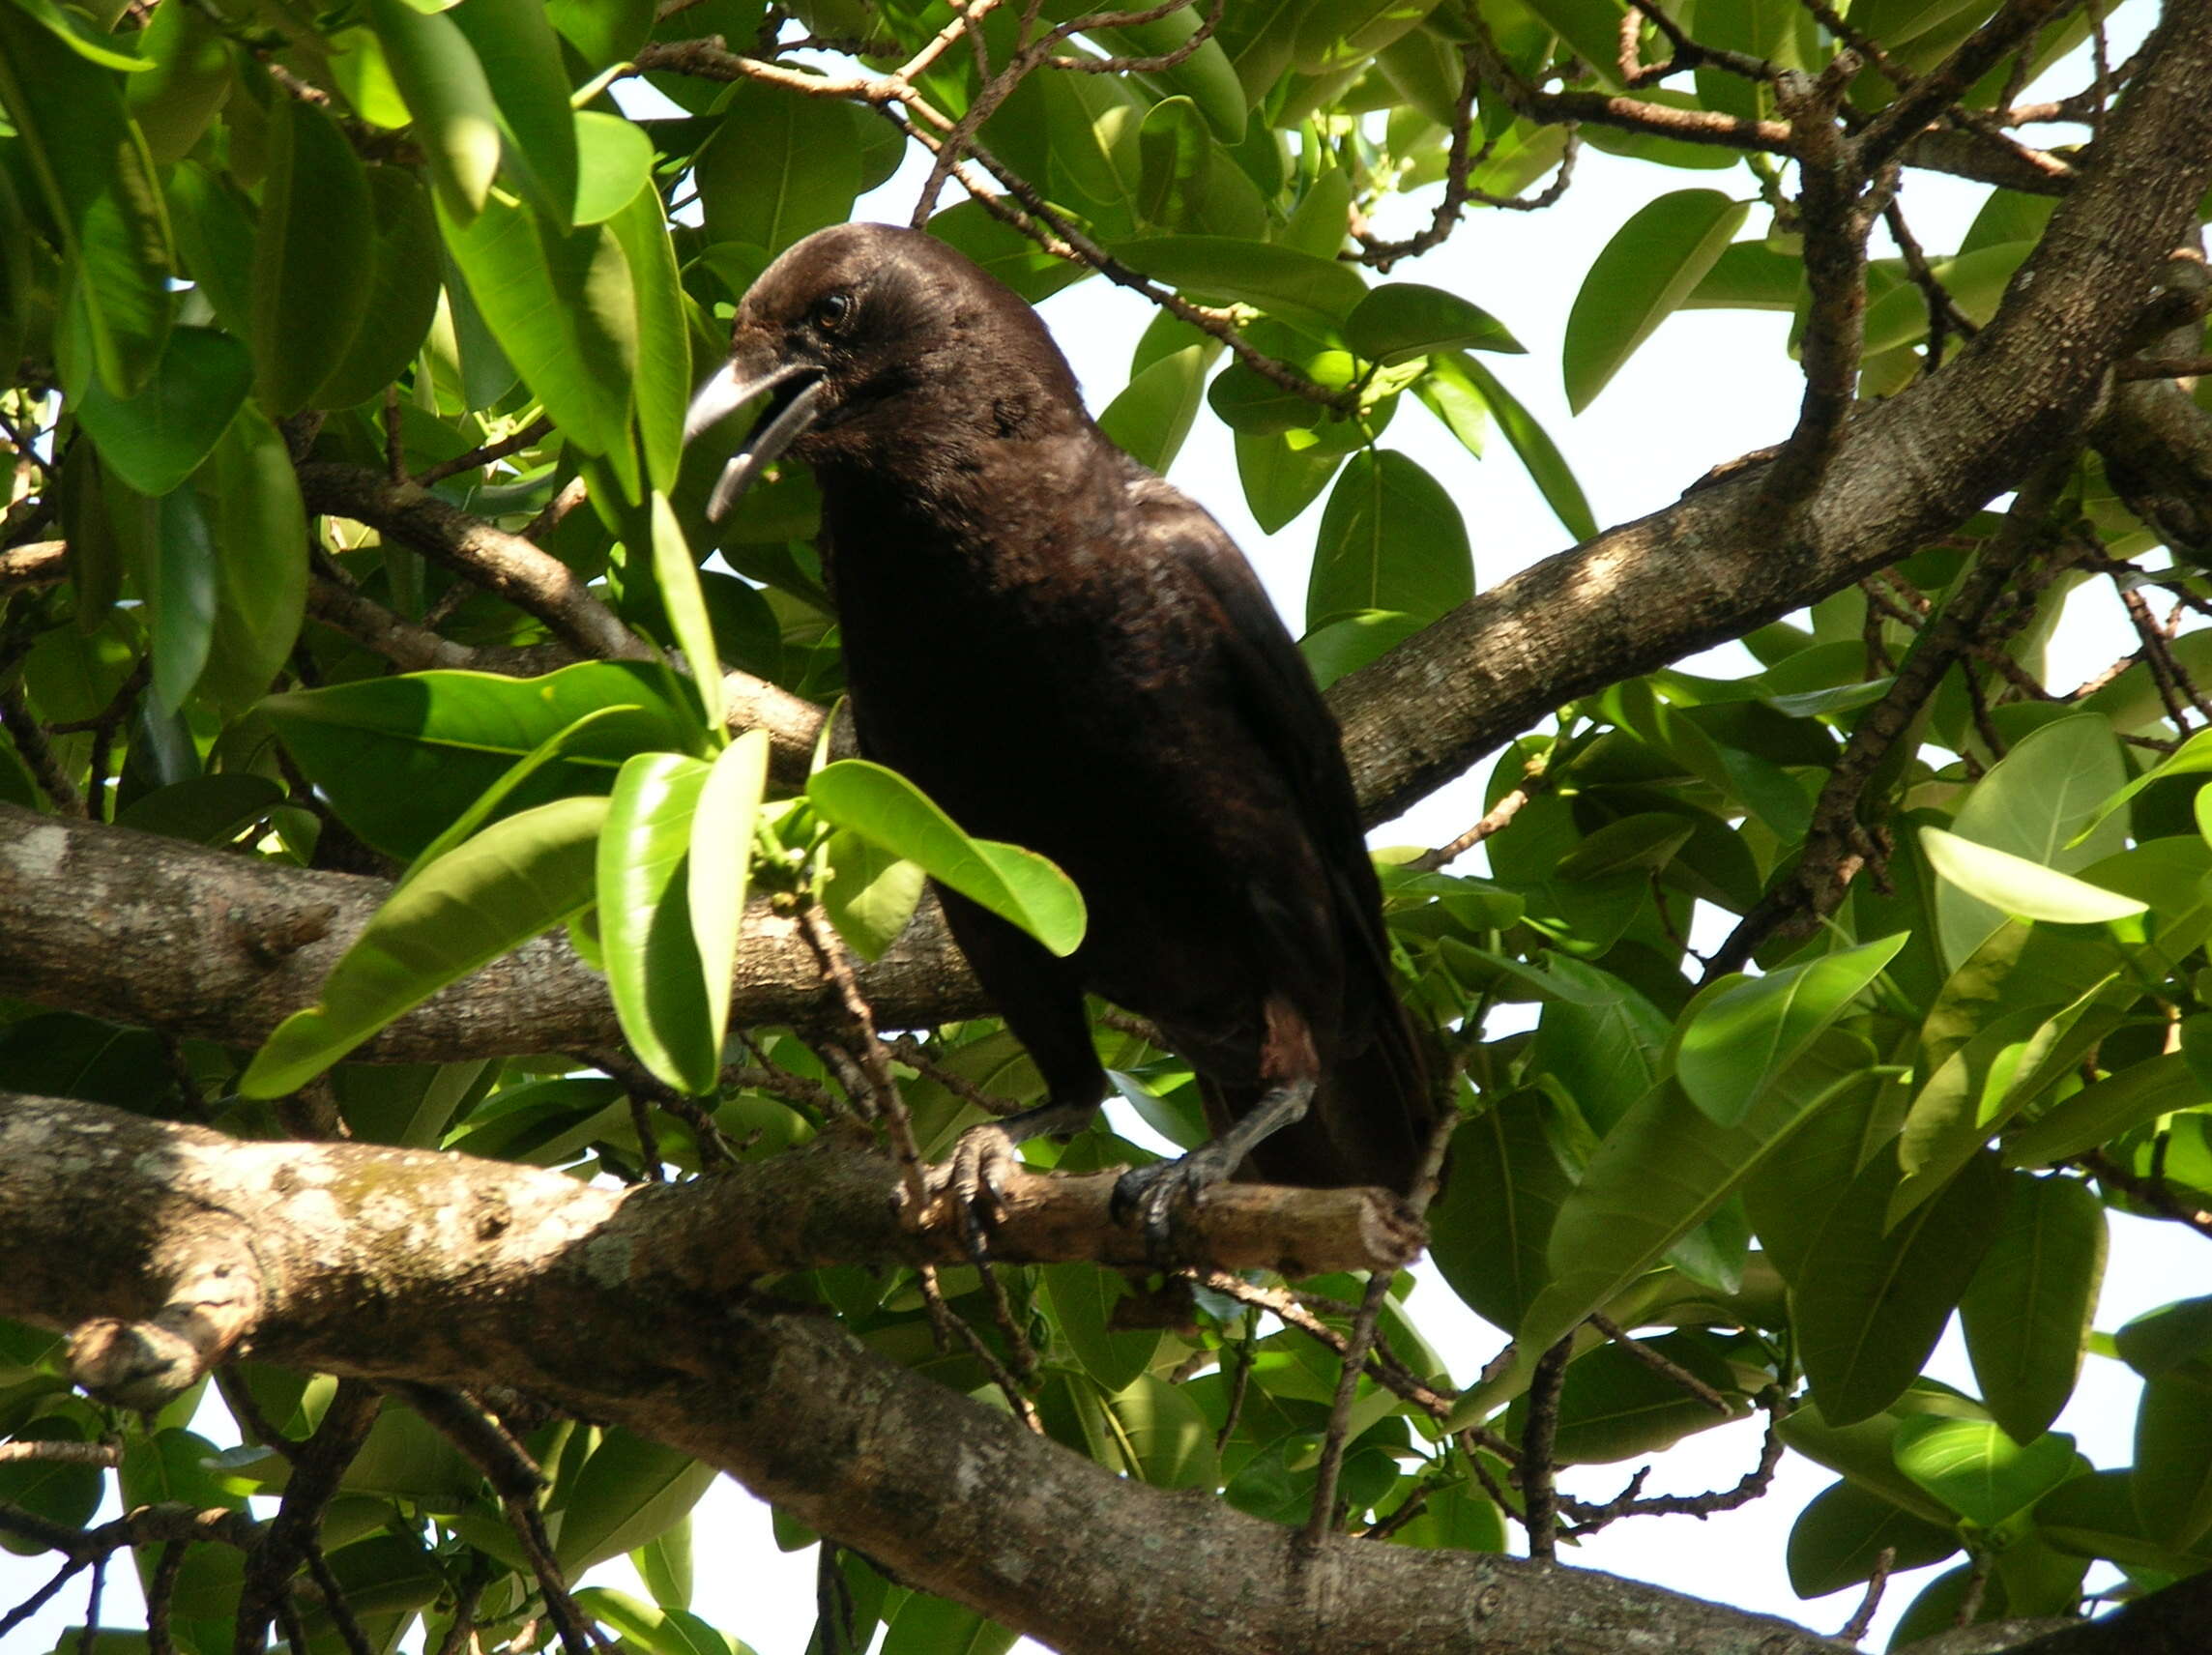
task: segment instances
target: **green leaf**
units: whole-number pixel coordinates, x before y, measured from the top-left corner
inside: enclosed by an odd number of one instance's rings
[[[542,0],[469,0],[446,13],[469,41],[505,126],[505,153],[512,177],[531,196],[534,207],[553,223],[569,223],[578,198],[577,123],[569,102],[569,81],[562,61],[560,44]]]
[[[1899,1469],[1967,1521],[1992,1529],[2029,1506],[2076,1473],[2078,1460],[2072,1436],[2043,1433],[2022,1445],[1993,1421],[1918,1416],[1901,1422],[1893,1447]]]
[[[126,106],[145,137],[152,160],[160,166],[172,165],[193,148],[234,88],[234,59],[223,35],[205,13],[193,6],[157,7],[137,39],[148,67],[126,82]],[[126,59],[120,67],[138,69],[142,60]]]
[[[1458,508],[1441,485],[1412,459],[1394,450],[1362,450],[1347,463],[1323,515],[1306,602],[1306,625],[1310,632],[1346,617],[1376,610],[1396,611],[1427,624],[1470,598],[1474,585],[1471,555]]]
[[[1792,312],[1797,309],[1804,287],[1803,260],[1774,247],[1763,239],[1732,243],[1725,249],[1697,286],[1682,300],[1679,308],[1734,308]]]
[[[2058,719],[2027,734],[1970,789],[1950,827],[1953,835],[2064,874],[2072,874],[2125,848],[2125,825],[2110,819],[2087,834],[2081,832],[2127,777],[2110,726],[2092,712]],[[1965,961],[1989,934],[2004,922],[2005,906],[1988,902],[1947,873],[1935,895],[1944,960],[1955,965]],[[2030,873],[1965,852],[1950,859],[1970,879],[1986,879],[2001,895],[2032,904],[2047,900],[2056,912],[2096,911],[2101,902],[2063,884],[2047,887]],[[2023,916],[2043,917],[2023,908]]]
[[[1654,329],[1682,304],[1716,264],[1750,208],[1715,190],[1681,190],[1659,197],[1632,215],[1601,251],[1585,279],[1567,322],[1563,351],[1564,381],[1570,408],[1578,414],[1592,401]]]
[[[1203,204],[1205,184],[1212,164],[1213,145],[1206,123],[1189,98],[1170,97],[1153,105],[1143,117],[1138,135],[1140,177],[1137,205],[1140,218],[1147,222],[1171,228],[1187,226],[1198,218]]]
[[[1447,1283],[1465,1303],[1500,1330],[1517,1327],[1548,1280],[1547,1246],[1559,1208],[1574,1188],[1544,1127],[1542,1094],[1531,1089],[1491,1101],[1485,1111],[1455,1128],[1449,1160],[1450,1174],[1429,1212],[1431,1257]]]
[[[2212,1102],[2212,1093],[2193,1072],[2183,1054],[2175,1051],[2136,1062],[2085,1087],[2005,1138],[2002,1147],[2007,1166],[2021,1167],[2054,1165],[2110,1141],[2124,1131],[2171,1113]]]
[[[640,751],[703,750],[698,715],[672,699],[673,681],[664,668],[631,663],[585,662],[534,681],[474,672],[425,672],[271,696],[263,706],[305,774],[356,832],[389,855],[411,859],[502,778],[509,767],[591,713],[610,709],[512,797],[517,811],[568,795],[607,793],[623,761]]]
[[[1840,1093],[1868,1082],[1853,1061],[1837,1060],[1817,1070],[1810,1064],[1787,1070],[1739,1122],[1724,1128],[1696,1107],[1676,1084],[1662,1083],[1625,1112],[1593,1152],[1580,1183],[1562,1205],[1546,1249],[1551,1280],[1515,1331],[1521,1350],[1538,1353],[1662,1259],[1667,1251],[1705,1221],[1800,1119]]]
[[[694,944],[703,969],[712,1046],[719,1053],[726,1033],[731,990],[747,892],[755,823],[767,784],[770,752],[767,732],[751,729],[733,741],[714,759],[693,812],[689,855],[687,903]]]
[[[178,247],[188,275],[212,306],[224,329],[242,340],[252,334],[251,273],[256,219],[239,192],[189,158],[169,169],[166,195]]]
[[[360,326],[347,348],[309,398],[310,405],[330,409],[349,408],[372,396],[398,378],[422,347],[437,310],[440,288],[440,257],[436,223],[427,193],[411,169],[377,165],[366,170],[375,229],[374,273]]]
[[[1800,1598],[1821,1597],[1870,1580],[1880,1567],[1880,1553],[1886,1549],[1893,1553],[1889,1567],[1902,1571],[1939,1561],[1960,1549],[1956,1533],[1901,1508],[1848,1480],[1839,1480],[1807,1503],[1792,1525],[1786,1559],[1791,1586]]]
[[[1144,1375],[1160,1344],[1162,1333],[1158,1328],[1115,1329],[1110,1325],[1115,1304],[1132,1295],[1125,1279],[1084,1262],[1042,1265],[1037,1273],[1059,1329],[1086,1372],[1108,1393],[1121,1392]]]
[[[251,276],[252,338],[259,398],[273,416],[285,419],[307,406],[317,389],[342,363],[362,324],[376,281],[375,214],[366,175],[352,146],[332,118],[313,104],[288,97],[276,100]]]
[[[842,938],[858,953],[871,961],[881,958],[908,924],[925,887],[926,876],[918,865],[848,829],[832,831],[825,847],[829,872],[820,888],[824,907]]]
[[[1942,1193],[1908,1213],[1893,1230],[1886,1227],[1890,1197],[1900,1174],[1892,1158],[1878,1151],[1836,1201],[1811,1244],[1810,1256],[1819,1262],[1791,1284],[1790,1302],[1801,1360],[1825,1417],[1832,1425],[1850,1425],[1889,1407],[1918,1374],[1963,1294],[1990,1241],[2007,1190],[1994,1156],[1977,1156]]]
[[[1555,1450],[1560,1462],[1575,1464],[1611,1463],[1661,1452],[1687,1436],[1721,1425],[1749,1409],[1739,1399],[1726,1415],[1687,1391],[1674,1377],[1657,1371],[1644,1356],[1609,1342],[1572,1362],[1560,1396]],[[1725,1395],[1737,1389],[1732,1370],[1717,1350],[1698,1333],[1674,1333],[1644,1338],[1643,1345]],[[1520,1416],[1508,1415],[1508,1431],[1525,1422],[1525,1407]]]
[[[1921,843],[1932,866],[1948,883],[1988,907],[2016,917],[2068,924],[2099,923],[2147,912],[2149,904],[2125,897],[2024,858],[1932,827],[1920,828]]]
[[[1156,1487],[1171,1489],[1211,1489],[1218,1481],[1211,1428],[1181,1388],[1146,1373],[1124,1389],[1105,1398],[1105,1408],[1116,1441],[1130,1474]]]
[[[1121,241],[1109,249],[1126,266],[1169,284],[1218,299],[1250,304],[1286,322],[1333,331],[1345,323],[1366,295],[1366,285],[1350,266],[1286,247],[1221,236],[1178,235]]]
[[[649,183],[605,221],[626,258],[636,304],[636,373],[632,388],[636,421],[651,485],[664,494],[672,490],[682,458],[684,422],[692,388],[685,304],[660,196]]]
[[[2212,1379],[2197,1369],[2178,1368],[2151,1378],[2144,1385],[2136,1423],[2134,1482],[2137,1507],[2148,1535],[2175,1549],[2193,1549],[2212,1527]]]
[[[308,530],[294,465],[283,438],[256,407],[248,404],[242,407],[194,481],[215,543],[220,547],[218,586],[202,687],[226,707],[243,708],[265,696],[299,638],[306,595]]]
[[[1235,453],[1248,508],[1264,534],[1275,534],[1303,512],[1328,485],[1344,457],[1335,451],[1293,447],[1284,436],[1237,430],[1234,437]]]
[[[836,102],[758,82],[742,81],[731,91],[718,131],[698,153],[694,172],[709,241],[747,243],[772,256],[814,231],[846,220],[860,185],[860,151],[848,110]]]
[[[976,1611],[917,1590],[911,1593],[891,1615],[879,1655],[1007,1655],[1018,1636]]]
[[[565,798],[499,821],[426,869],[386,902],[330,973],[316,1005],[285,1019],[257,1052],[239,1087],[247,1097],[277,1097],[296,1089],[422,1000],[579,912],[592,901],[597,838],[608,812],[604,798]]]
[[[114,397],[100,379],[88,383],[75,407],[76,416],[98,446],[102,461],[140,495],[160,496],[180,485],[206,458],[245,399],[253,376],[252,357],[237,339],[209,328],[182,327],[171,330],[159,363],[137,395],[125,400]]]
[[[1209,340],[1175,351],[1143,368],[1098,417],[1097,423],[1107,438],[1149,469],[1164,475],[1188,435],[1203,399],[1208,369],[1221,347]]]
[[[1999,1225],[1960,1307],[1967,1348],[1985,1400],[1996,1420],[2016,1441],[2028,1442],[2049,1428],[2074,1391],[2106,1263],[2107,1228],[2103,1205],[2085,1185],[2069,1177],[2032,1178],[2016,1173],[2007,1179],[2014,1187]]]
[[[682,1608],[647,1604],[609,1587],[594,1586],[576,1590],[573,1598],[592,1619],[612,1629],[626,1646],[633,1645],[651,1655],[751,1655],[750,1646],[735,1641],[697,1615]]]
[[[715,1468],[677,1450],[613,1426],[565,1487],[554,1549],[557,1561],[571,1580],[596,1563],[633,1550],[662,1532],[691,1510],[717,1474]]]
[[[1317,685],[1324,690],[1342,677],[1374,661],[1428,624],[1421,618],[1395,611],[1374,610],[1342,617],[1298,640]]]
[[[2120,1358],[2139,1374],[2149,1379],[2188,1367],[2206,1370],[2206,1357],[2212,1357],[2212,1295],[2174,1301],[2133,1319],[2114,1335],[2113,1345]],[[2205,1371],[2199,1371],[2198,1378],[2208,1377]]]
[[[1683,1028],[1674,1070],[1684,1093],[1720,1126],[1734,1126],[1760,1105],[1767,1091],[1874,982],[1909,938],[1902,933],[1740,982],[1710,998],[1702,997],[1695,1013]]]
[[[194,489],[181,486],[157,499],[139,495],[110,472],[103,479],[108,517],[145,606],[151,641],[153,695],[162,711],[176,711],[197,683],[207,662],[220,593],[221,569],[204,504]]]
[[[589,453],[605,456],[629,498],[636,499],[635,457],[627,436],[632,380],[638,366],[637,301],[623,245],[605,224],[567,232],[546,225],[519,203],[494,192],[466,223],[454,218],[439,197],[444,239],[465,276],[471,296],[502,349],[568,439]]]
[[[665,1084],[693,1096],[713,1091],[720,1065],[719,1042],[713,1039],[706,974],[689,920],[689,861],[693,813],[710,768],[697,759],[674,753],[647,753],[630,758],[619,772],[608,805],[597,857],[597,893],[599,932],[609,984],[626,1040],[646,1066]]]
[[[0,102],[15,130],[22,157],[60,229],[73,304],[88,331],[93,366],[109,393],[121,399],[135,396],[160,361],[173,311],[167,284],[174,269],[168,225],[153,159],[125,107],[123,84],[112,71],[88,60],[74,27],[62,19],[59,35],[15,5],[0,5]]]
[[[1345,320],[1345,340],[1365,361],[1385,364],[1442,351],[1470,349],[1525,354],[1525,348],[1489,313],[1457,295],[1439,288],[1410,282],[1389,282],[1370,290]]]
[[[247,828],[266,819],[271,809],[286,798],[284,790],[266,776],[221,773],[189,778],[147,793],[116,815],[116,825],[206,845],[225,845]]]
[[[724,722],[722,669],[696,565],[667,498],[655,490],[651,499],[652,560],[655,579],[677,643],[690,668],[690,681],[701,701],[708,730],[720,731]]]
[[[383,47],[392,75],[406,103],[426,157],[443,217],[462,228],[472,224],[489,197],[502,151],[500,108],[474,47],[453,17],[445,13],[426,14],[402,0],[367,0],[369,20]]]
[[[574,112],[575,137],[579,167],[572,221],[579,225],[602,221],[629,204],[649,184],[655,157],[652,140],[643,130],[627,119],[592,110]]]
[[[933,878],[1029,933],[1058,956],[1073,953],[1086,927],[1083,899],[1071,881],[1044,857],[1013,846],[971,838],[910,782],[886,767],[856,759],[835,761],[809,780],[807,797],[823,820],[859,834],[886,850],[914,861]]]
[[[403,886],[450,851],[473,836],[487,823],[506,813],[505,807],[526,781],[554,758],[581,747],[576,738],[600,720],[640,709],[626,705],[595,708],[549,736],[514,763],[468,805],[466,809],[417,854],[395,883]]]
[[[1599,528],[1570,466],[1542,426],[1480,362],[1461,351],[1432,356],[1430,372],[1420,384],[1450,380],[1488,406],[1504,435],[1556,516],[1579,543],[1595,537]],[[1454,433],[1467,440],[1455,423]]]

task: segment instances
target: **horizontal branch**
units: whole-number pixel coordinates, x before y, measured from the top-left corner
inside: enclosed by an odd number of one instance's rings
[[[712,1262],[717,1180],[686,1190],[614,1191],[528,1166],[355,1145],[260,1145],[81,1102],[10,1096],[0,1113],[0,1314],[57,1328],[146,1323],[209,1259],[248,1257],[259,1309],[240,1350],[259,1359],[373,1380],[515,1390],[581,1417],[622,1425],[724,1470],[816,1530],[863,1552],[893,1573],[1073,1655],[1276,1655],[1325,1649],[1375,1655],[1536,1655],[1565,1648],[1697,1650],[1702,1655],[1837,1655],[1848,1647],[1799,1627],[1601,1574],[1490,1554],[1304,1536],[1208,1499],[1125,1478],[871,1350],[814,1307],[717,1290],[683,1268]],[[2212,1578],[2204,1576],[2058,1637],[2068,1655],[2177,1655]]]

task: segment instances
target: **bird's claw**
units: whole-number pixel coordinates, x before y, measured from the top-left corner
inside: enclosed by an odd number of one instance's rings
[[[929,1169],[927,1182],[930,1196],[949,1195],[972,1254],[980,1262],[988,1252],[988,1237],[1004,1215],[1004,1171],[1020,1164],[1015,1138],[997,1122],[984,1122],[963,1133],[945,1161]]]
[[[1110,1203],[1110,1215],[1118,1222],[1135,1225],[1141,1232],[1149,1257],[1163,1265],[1174,1262],[1174,1220],[1179,1207],[1225,1175],[1203,1147],[1179,1159],[1132,1169],[1118,1179]]]

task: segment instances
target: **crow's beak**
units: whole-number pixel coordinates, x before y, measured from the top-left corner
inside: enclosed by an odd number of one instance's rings
[[[770,397],[743,445],[728,463],[713,489],[707,509],[710,522],[719,520],[767,467],[786,451],[816,419],[825,392],[822,370],[809,363],[778,363],[759,368],[741,356],[716,372],[697,392],[687,412],[684,436],[686,443],[764,392]]]

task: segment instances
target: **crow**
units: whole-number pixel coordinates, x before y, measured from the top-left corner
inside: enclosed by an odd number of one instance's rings
[[[821,551],[839,624],[859,751],[913,779],[967,831],[1039,851],[1072,877],[1090,912],[1082,944],[1064,960],[958,893],[939,887],[946,919],[985,992],[1044,1077],[1046,1103],[963,1136],[948,1175],[974,1204],[1020,1141],[1086,1124],[1108,1091],[1084,1011],[1091,992],[1150,1020],[1198,1076],[1214,1140],[1181,1158],[1126,1175],[1115,1204],[1162,1246],[1175,1201],[1233,1173],[1307,1186],[1381,1185],[1410,1194],[1435,1118],[1423,1053],[1395,993],[1382,904],[1337,728],[1295,645],[1236,544],[1201,507],[1110,444],[1085,411],[1073,374],[1033,307],[956,250],[919,231],[862,222],[820,231],[785,250],[747,290],[736,317],[731,359],[694,398],[687,438],[766,394],[749,439],[719,479],[709,510],[717,518],[764,467],[787,452],[812,467],[823,498]]]

